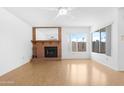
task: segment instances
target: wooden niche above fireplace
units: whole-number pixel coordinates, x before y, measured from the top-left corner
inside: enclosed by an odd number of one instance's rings
[[[33,52],[32,58],[38,58],[52,60],[60,60],[61,58],[61,27],[33,27],[32,30],[32,35],[33,39],[32,37]]]

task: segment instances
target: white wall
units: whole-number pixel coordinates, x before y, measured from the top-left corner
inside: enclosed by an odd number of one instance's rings
[[[31,44],[31,40],[30,42],[32,34],[31,32],[31,28],[30,26],[26,24],[15,16],[11,14],[7,11],[2,8],[0,8],[0,75],[2,75],[22,65],[29,61],[31,57],[32,52],[31,46],[32,48]]]
[[[100,16],[97,20],[99,21],[93,23],[95,24],[92,26],[91,32],[94,31],[98,30],[98,29],[108,25],[112,24],[112,30],[111,34],[112,34],[111,38],[112,38],[111,40],[112,44],[111,49],[112,53],[111,57],[104,54],[95,53],[91,52],[91,57],[92,59],[97,61],[98,62],[107,66],[115,70],[118,70],[118,9],[113,9],[109,11],[105,11],[107,12],[105,14]]]
[[[62,59],[82,59],[87,58],[85,59],[90,58],[90,46],[89,48],[90,44],[89,46],[90,38],[90,28],[88,27],[63,27],[62,32]],[[80,33],[83,32],[87,33],[87,42],[88,40],[87,47],[87,51],[85,52],[72,52],[71,50],[71,46],[70,35],[73,33]]]
[[[39,28],[37,29],[36,30],[36,40],[46,40],[53,39],[58,40],[58,28]],[[52,37],[54,38],[51,38]]]
[[[118,62],[119,64],[118,63],[119,69],[120,71],[124,71],[124,8],[119,8],[118,11]]]

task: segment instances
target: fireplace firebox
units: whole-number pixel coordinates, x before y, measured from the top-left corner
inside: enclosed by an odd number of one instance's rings
[[[56,57],[57,57],[57,47],[55,46],[56,47],[53,46],[51,47],[44,47],[45,51],[45,57],[51,57],[49,58]]]

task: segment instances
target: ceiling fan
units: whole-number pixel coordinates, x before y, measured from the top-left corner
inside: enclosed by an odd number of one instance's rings
[[[75,8],[69,7],[50,7],[52,8],[48,8],[48,10],[57,12],[55,19],[60,17],[61,16],[68,16],[72,18],[74,16],[71,15],[71,11]]]
[[[67,15],[71,16],[73,15],[69,15],[72,10],[72,8],[68,7],[59,7],[58,10],[58,14],[57,12],[56,18],[60,16],[67,16]]]
[[[57,13],[58,16],[67,15],[70,10],[73,10],[71,8],[65,7],[59,7],[58,10],[58,15]]]

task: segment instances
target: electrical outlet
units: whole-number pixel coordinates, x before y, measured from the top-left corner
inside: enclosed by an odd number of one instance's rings
[[[124,41],[124,35],[121,35],[121,41]]]

